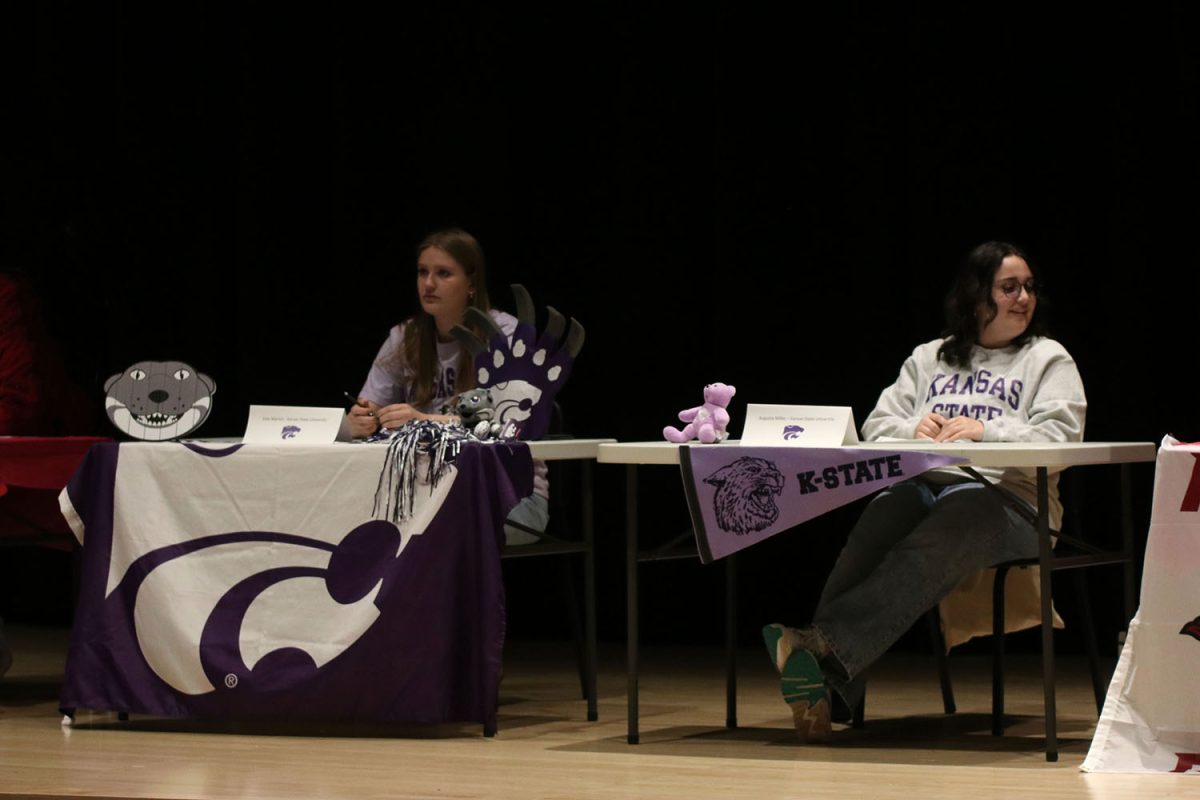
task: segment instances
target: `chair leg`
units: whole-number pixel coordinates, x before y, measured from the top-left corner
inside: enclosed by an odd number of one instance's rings
[[[957,713],[944,637],[942,633],[938,606],[935,606],[925,614],[938,668],[939,678],[945,714],[950,715]]]
[[[1005,621],[1004,605],[1005,601],[1005,585],[1009,567],[998,567],[994,578],[992,603],[993,611],[992,674],[992,736],[1001,736],[1003,732],[1004,704],[1004,670],[1003,666]]]
[[[1086,585],[1086,577],[1082,569],[1072,570],[1082,620],[1085,649],[1088,657],[1089,669],[1093,687],[1094,697],[1098,715],[1102,712],[1107,688],[1107,683],[1102,675],[1099,660],[1098,647],[1089,595]]]
[[[941,629],[938,606],[935,606],[926,613],[925,617],[936,662],[938,667],[939,679],[945,715],[956,714],[956,703],[954,698],[952,682],[944,639]],[[865,687],[863,696],[850,711],[850,723],[852,728],[861,729],[865,724]]]
[[[865,723],[865,692],[855,707],[852,712],[851,727],[855,729],[860,729],[864,727]]]

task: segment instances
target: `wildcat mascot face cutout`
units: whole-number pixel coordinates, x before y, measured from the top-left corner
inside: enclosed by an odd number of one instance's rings
[[[120,431],[138,439],[153,441],[169,440],[186,435],[200,426],[210,413],[215,384],[211,378],[194,370],[190,365],[177,361],[142,361],[134,364],[124,371],[109,377],[105,384],[107,417]]]

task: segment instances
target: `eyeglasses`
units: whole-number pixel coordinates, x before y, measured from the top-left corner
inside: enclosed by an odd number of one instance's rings
[[[1003,294],[1008,300],[1015,300],[1019,298],[1022,289],[1031,297],[1036,297],[1038,293],[1038,284],[1032,279],[1022,283],[1014,279],[1009,279],[995,285]]]

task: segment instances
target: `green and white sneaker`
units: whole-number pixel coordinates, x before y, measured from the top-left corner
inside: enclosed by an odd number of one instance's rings
[[[814,630],[790,628],[779,624],[769,624],[761,630],[770,657],[781,675],[781,693],[793,712],[795,729],[803,742],[829,741],[831,735],[830,694],[818,660],[828,653],[828,646]]]
[[[829,648],[821,636],[812,628],[798,629],[775,623],[763,626],[762,635],[768,650],[768,654],[778,672],[782,673],[790,655],[796,650],[806,650],[815,655],[818,661],[829,653]]]

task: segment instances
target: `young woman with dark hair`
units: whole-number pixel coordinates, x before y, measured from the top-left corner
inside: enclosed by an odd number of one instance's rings
[[[369,436],[381,428],[395,429],[412,420],[430,419],[448,422],[454,418],[441,412],[452,398],[475,387],[475,375],[470,354],[450,335],[454,325],[462,324],[468,306],[487,312],[502,331],[511,338],[518,322],[513,316],[490,307],[482,247],[470,233],[454,227],[430,233],[417,247],[416,286],[421,309],[414,316],[393,327],[374,361],[355,405],[350,408],[347,419],[352,436],[360,438]],[[522,501],[510,516],[510,520],[542,532],[548,521],[548,485],[546,464],[541,461],[534,461],[534,494]],[[508,543],[528,542],[534,538],[523,531],[511,528],[506,531]],[[486,331],[474,330],[476,334],[486,339]]]
[[[1007,258],[1013,259],[1011,263],[1024,262],[1030,274],[1025,290],[1030,307],[1030,316],[1023,330],[1008,343],[1013,346],[1024,345],[1031,337],[1046,335],[1040,318],[1031,315],[1039,300],[1039,292],[1029,259],[1021,249],[1009,243],[992,241],[982,244],[972,250],[965,258],[956,280],[945,301],[946,327],[943,332],[944,340],[937,354],[952,366],[966,366],[980,332],[981,314],[985,322],[999,314],[1001,310],[994,293],[997,272]],[[1018,277],[1009,277],[1000,301],[1013,300],[1018,293]]]
[[[455,325],[462,324],[468,306],[487,312],[506,334],[511,335],[517,322],[511,315],[491,309],[486,284],[485,263],[481,247],[473,236],[459,228],[439,230],[426,237],[417,248],[417,292],[421,310],[394,328],[379,351],[355,406],[350,409],[349,420],[352,435],[361,438],[372,434],[380,427],[393,429],[412,419],[450,419],[439,413],[442,406],[458,394],[475,386],[470,354],[461,348],[450,332]]]
[[[836,691],[852,709],[863,697],[862,671],[876,660],[921,616],[969,576],[1000,561],[1037,556],[1036,530],[1011,503],[1037,508],[1036,478],[1026,470],[977,468],[988,481],[1004,489],[1010,500],[953,469],[937,470],[887,488],[872,500],[855,526],[826,583],[809,627],[798,629],[770,624],[762,630],[770,655],[782,675],[781,690],[792,709],[798,734],[805,740],[827,740],[830,735],[830,688]],[[1086,407],[1083,385],[1073,360],[1061,344],[1037,333],[1039,287],[1025,254],[1009,243],[987,242],[968,253],[946,301],[947,325],[944,337],[918,346],[905,362],[895,383],[884,391],[861,429],[865,440],[1067,442],[1082,440]],[[1048,512],[1053,528],[1062,524],[1056,476],[1051,476]]]

